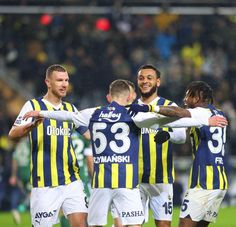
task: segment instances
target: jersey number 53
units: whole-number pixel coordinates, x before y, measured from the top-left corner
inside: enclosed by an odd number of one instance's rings
[[[122,122],[116,123],[112,125],[109,130],[107,123],[100,122],[98,123],[94,123],[92,128],[93,140],[96,154],[100,154],[105,150],[107,146],[114,152],[120,154],[122,154],[128,151],[131,143],[129,138],[130,128],[126,123]],[[114,134],[114,140],[111,140],[108,144],[108,140],[107,137],[108,137],[110,133]],[[118,141],[122,141],[122,145],[118,147],[117,143]],[[97,142],[99,143],[95,143],[95,141]]]

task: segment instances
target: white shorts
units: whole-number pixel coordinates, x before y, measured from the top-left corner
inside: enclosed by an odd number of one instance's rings
[[[31,213],[32,225],[35,227],[37,226],[50,227],[59,222],[59,218],[58,215],[61,208],[65,216],[74,213],[87,213],[87,209],[88,205],[86,196],[83,190],[83,186],[82,181],[75,181],[69,184],[55,187],[32,188],[30,205],[31,207]]]
[[[225,195],[226,191],[227,190],[222,190],[218,189],[214,190],[208,190],[199,188],[195,188],[193,189],[188,189],[185,194],[182,204],[180,214],[180,218],[190,218],[194,221],[197,222],[203,220],[209,222],[215,222],[218,215],[218,212],[222,201]]]
[[[143,208],[145,212],[145,222],[149,221],[148,220],[148,215],[146,211],[148,212],[147,205],[149,199],[149,201],[150,207],[152,211],[154,219],[157,220],[165,220],[170,221],[172,220],[173,208],[173,184],[161,184],[163,183],[155,184],[141,183],[140,185],[141,201],[142,199]]]
[[[119,214],[114,204],[112,203],[110,206],[111,214],[113,218],[113,219],[118,218],[119,218]],[[149,206],[149,199],[146,204],[146,206],[144,210],[145,218],[145,222],[148,222],[148,218]]]
[[[131,189],[121,188],[117,189],[101,188],[96,188],[92,190],[91,196],[89,201],[88,222],[89,225],[102,225],[102,226],[107,224],[107,217],[110,206],[113,202],[113,205],[117,211],[123,225],[127,225],[142,224],[144,220],[142,205],[140,195],[139,189],[135,188],[136,189]]]
[[[114,219],[119,217],[119,214],[114,204],[112,203],[110,206],[111,214],[113,218]]]

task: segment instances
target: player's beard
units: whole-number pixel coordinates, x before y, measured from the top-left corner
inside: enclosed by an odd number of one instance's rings
[[[52,90],[53,95],[59,99],[60,99],[66,96],[67,92],[67,90],[64,94],[64,91],[62,94],[59,90],[58,92],[55,88],[55,90]]]
[[[147,92],[143,93],[139,87],[139,91],[142,97],[147,98],[148,98],[154,94],[155,93],[157,93],[157,86],[153,87],[152,87],[149,92]]]

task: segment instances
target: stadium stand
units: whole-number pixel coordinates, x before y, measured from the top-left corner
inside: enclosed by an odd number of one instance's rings
[[[185,87],[191,80],[203,80],[207,82],[214,88],[217,106],[223,109],[228,115],[230,126],[227,152],[231,155],[236,155],[236,95],[236,48],[235,44],[236,34],[236,17],[229,15],[203,15],[199,16],[193,15],[175,15],[164,12],[157,15],[136,15],[122,14],[116,10],[107,15],[45,14],[16,14],[12,15],[6,14],[0,15],[0,55],[2,66],[8,71],[14,72],[14,79],[20,86],[14,87],[4,79],[0,84],[1,98],[0,121],[1,133],[1,138],[6,138],[9,127],[26,98],[25,94],[20,93],[22,88],[30,96],[41,96],[45,90],[40,86],[43,84],[45,67],[53,63],[60,63],[66,67],[71,77],[71,84],[69,100],[81,108],[104,105],[106,92],[109,83],[115,79],[122,78],[136,82],[136,72],[139,66],[147,62],[156,65],[162,73],[162,83],[160,94],[165,97],[175,101],[181,106]],[[179,157],[191,154],[189,144],[175,146]],[[6,142],[0,142],[1,150],[11,150],[10,146],[4,147]],[[177,162],[177,167],[182,172],[186,163]],[[229,168],[235,168],[234,159],[230,159]]]

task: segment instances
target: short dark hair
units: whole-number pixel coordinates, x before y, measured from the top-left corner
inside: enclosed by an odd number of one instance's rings
[[[62,65],[56,64],[52,64],[54,65],[49,66],[46,71],[46,78],[49,78],[52,74],[54,71],[61,72],[67,72],[67,70]]]
[[[151,64],[144,64],[146,65],[142,65],[138,70],[138,72],[143,69],[151,69],[155,71],[156,73],[157,78],[160,78],[161,74],[159,70],[154,66]]]
[[[192,81],[187,87],[186,92],[188,91],[189,96],[192,97],[198,96],[201,100],[203,102],[210,103],[208,104],[213,104],[213,90],[210,85],[203,81]]]
[[[129,86],[126,80],[120,79],[114,81],[110,84],[109,88],[109,92],[113,97],[116,96],[117,96],[122,93],[122,94],[125,93],[129,94],[130,90]]]

